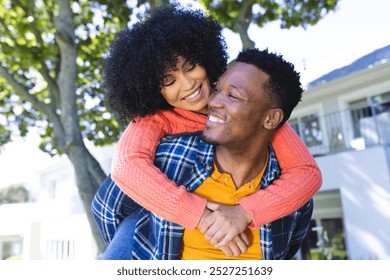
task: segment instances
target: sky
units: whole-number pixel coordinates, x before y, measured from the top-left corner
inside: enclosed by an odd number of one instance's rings
[[[252,27],[249,31],[249,36],[256,43],[256,47],[262,49],[267,48],[275,52],[281,53],[288,60],[294,64],[301,73],[301,80],[304,85],[333,70],[349,64],[362,56],[382,47],[390,45],[390,0],[374,0],[370,1],[360,0],[341,0],[336,11],[330,13],[317,24],[306,29],[300,28],[294,28],[286,30],[281,30],[277,22],[270,23],[263,28]],[[231,49],[232,59],[236,56],[241,48],[238,35],[227,32],[227,42]]]
[[[304,85],[333,70],[349,64],[361,57],[379,48],[390,45],[390,0],[341,0],[338,10],[329,14],[317,24],[309,27],[305,31],[301,28],[294,28],[287,30],[281,30],[277,23],[270,23],[263,28],[251,27],[249,31],[249,35],[259,49],[267,49],[281,54],[289,61],[293,63],[301,74],[301,80]],[[38,150],[39,138],[36,132],[32,131],[27,139],[16,138],[13,142],[0,149],[0,169],[1,173],[0,188],[15,183],[31,182],[37,172],[53,163],[49,156]],[[226,38],[231,59],[235,58],[242,46],[237,35],[225,30],[223,34]]]

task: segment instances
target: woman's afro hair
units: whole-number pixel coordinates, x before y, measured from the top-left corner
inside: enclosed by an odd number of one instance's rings
[[[227,61],[226,43],[221,33],[221,26],[212,17],[207,15],[202,10],[192,10],[177,6],[159,7],[148,17],[132,26],[119,32],[110,46],[108,55],[104,62],[104,86],[107,93],[108,103],[112,110],[125,120],[130,120],[137,116],[142,117],[149,114],[153,114],[160,109],[168,109],[173,108],[165,100],[160,92],[160,86],[165,72],[175,68],[179,55],[193,63],[204,67],[206,71],[211,84],[213,84],[225,70]]]

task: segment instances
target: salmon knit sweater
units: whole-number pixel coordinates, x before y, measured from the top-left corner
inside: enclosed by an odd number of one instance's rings
[[[135,201],[144,207],[168,220],[191,230],[196,228],[202,216],[206,206],[206,199],[186,191],[185,186],[178,186],[167,178],[153,163],[155,152],[161,138],[166,135],[187,132],[201,131],[205,128],[206,116],[189,111],[175,108],[171,111],[160,111],[154,115],[136,119],[125,130],[119,141],[113,161],[111,174],[112,178],[121,189]],[[296,210],[311,198],[321,186],[322,182],[321,173],[315,161],[302,141],[287,123],[274,134],[272,144],[282,170],[281,177],[265,190],[260,190],[249,196],[240,199],[238,203],[247,211],[252,214],[252,221],[251,228],[260,226],[282,217]]]

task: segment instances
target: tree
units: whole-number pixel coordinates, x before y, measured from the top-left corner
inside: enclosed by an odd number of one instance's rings
[[[121,0],[113,1],[25,0],[0,0],[0,42],[1,46],[0,59],[0,111],[3,116],[0,131],[3,144],[11,139],[11,134],[18,132],[22,136],[26,135],[30,127],[38,127],[42,138],[40,148],[52,155],[65,153],[74,167],[78,189],[99,249],[103,250],[104,246],[92,219],[90,208],[91,202],[96,191],[105,178],[105,174],[99,164],[85,146],[84,139],[92,140],[97,145],[110,144],[117,140],[120,129],[119,124],[103,104],[103,92],[100,86],[101,80],[101,68],[100,61],[116,31],[123,28],[128,21],[133,9],[127,6]]]
[[[337,6],[338,0],[287,0],[283,1],[271,0],[251,0],[239,1],[227,0],[223,1],[205,0],[199,0],[223,26],[230,29],[235,33],[239,33],[244,48],[253,48],[255,45],[248,35],[248,30],[251,23],[261,27],[270,22],[275,21],[280,21],[280,26],[287,29],[299,26],[305,28],[310,25],[314,25],[331,11],[335,10]]]
[[[28,201],[29,199],[29,193],[27,189],[22,185],[12,185],[5,188],[0,189],[0,205],[3,204],[20,203],[24,203]]]
[[[69,158],[75,170],[77,186],[99,250],[103,250],[104,246],[91,216],[90,207],[94,194],[106,176],[96,159],[89,152],[84,143],[86,139],[97,145],[106,145],[115,142],[123,127],[120,123],[104,104],[104,92],[101,86],[101,62],[115,33],[129,23],[130,19],[137,19],[152,9],[162,4],[168,4],[169,0],[137,1],[109,0],[0,0],[0,145],[12,140],[12,134],[26,135],[31,127],[38,127],[42,140],[40,148],[51,155],[64,154]],[[200,1],[224,26],[240,33],[245,47],[250,46],[247,30],[251,22],[261,26],[273,20],[281,20],[282,27],[287,28],[293,26],[314,24],[328,12],[335,8],[338,0],[302,1],[257,1]]]

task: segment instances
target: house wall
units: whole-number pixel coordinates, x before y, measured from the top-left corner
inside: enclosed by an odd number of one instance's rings
[[[33,203],[11,204],[0,205],[0,220],[6,227],[0,227],[0,259],[9,256],[3,254],[4,242],[13,242],[22,248],[16,257],[25,260],[59,260],[63,259],[82,260],[92,260],[97,259],[98,250],[92,235],[86,214],[75,181],[74,170],[67,157],[62,157],[37,175],[39,183],[31,189],[35,199]],[[116,145],[91,149],[104,170],[108,173]]]
[[[360,151],[352,151],[316,158],[323,175],[323,185],[320,191],[336,189],[340,190],[343,209],[345,233],[347,251],[349,259],[390,259],[390,194],[389,161],[390,147],[379,146]]]

